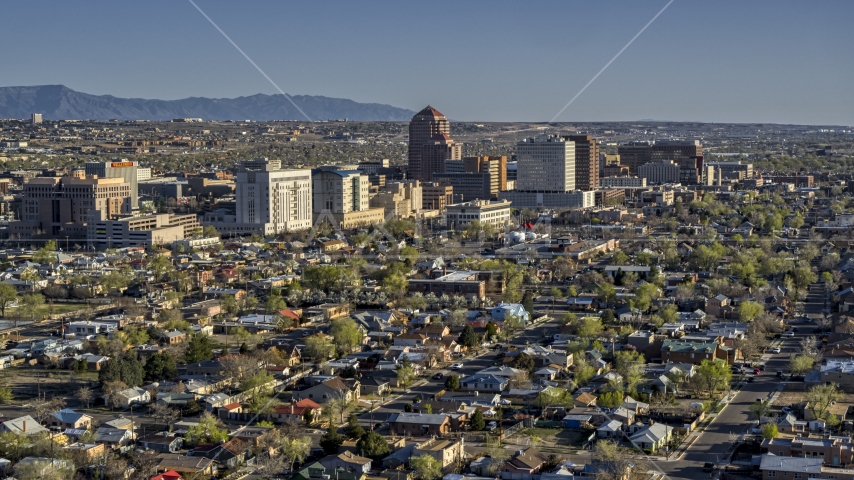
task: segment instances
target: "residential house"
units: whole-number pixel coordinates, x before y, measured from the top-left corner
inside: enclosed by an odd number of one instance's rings
[[[451,465],[460,460],[465,458],[465,454],[462,441],[457,439],[431,439],[426,442],[416,445],[412,453],[413,457],[424,455],[429,455],[438,461],[443,469]]]
[[[109,447],[117,449],[123,447],[132,443],[133,439],[133,434],[132,430],[119,429],[101,426],[96,430],[94,439],[96,443],[101,443]]]
[[[619,421],[615,420],[610,420],[598,427],[597,430],[597,438],[622,438],[622,433],[623,423]]]
[[[162,454],[160,463],[157,466],[157,471],[172,470],[183,475],[204,475],[209,476],[216,473],[216,463],[212,460],[208,458],[197,456],[190,456],[174,454]]]
[[[531,447],[525,450],[519,450],[506,462],[502,468],[503,472],[513,474],[526,474],[530,475],[539,473],[543,465],[547,460],[547,457],[534,448]]]
[[[442,340],[442,338],[450,334],[450,329],[448,326],[440,324],[432,324],[426,326],[418,331],[418,333],[425,335],[432,340]]]
[[[389,416],[388,421],[391,432],[398,435],[407,436],[429,436],[433,435],[440,436],[451,432],[452,428],[450,415],[446,414],[403,413],[394,413]]]
[[[151,396],[149,392],[142,388],[138,387],[130,387],[117,393],[114,398],[103,397],[106,405],[112,402],[113,405],[128,408],[132,405],[148,404],[151,400]]]
[[[360,395],[360,384],[357,380],[352,386],[339,377],[334,377],[316,385],[294,390],[292,397],[294,401],[309,399],[319,403],[324,403],[330,399],[342,397],[348,402],[358,400]]]
[[[416,333],[407,333],[398,335],[394,337],[394,346],[406,346],[415,347],[424,346],[428,341],[428,336],[422,333]]]
[[[345,471],[352,472],[369,473],[371,466],[372,459],[359,456],[349,451],[335,455],[329,455],[323,458],[318,461],[322,466],[328,470],[336,470],[340,469]]]
[[[499,392],[503,391],[507,386],[509,382],[507,378],[486,374],[487,375],[477,374],[460,379],[460,389],[470,391]]]
[[[718,341],[704,342],[698,342],[668,339],[663,342],[661,348],[661,360],[664,362],[674,362],[699,364],[704,360],[708,360],[713,361],[717,359],[722,359],[731,365],[735,360],[735,349],[721,345]]]
[[[629,439],[638,446],[646,451],[655,452],[664,447],[671,437],[673,433],[673,427],[660,423],[654,423],[654,424],[646,426],[635,432]]]
[[[782,457],[820,458],[826,466],[835,466],[848,465],[854,462],[854,446],[849,437],[811,438],[798,436],[793,438],[786,438],[764,439],[760,447],[761,452]]]
[[[489,313],[493,319],[502,322],[506,321],[509,317],[515,317],[521,320],[523,325],[527,325],[531,319],[529,312],[521,304],[515,303],[507,303],[501,302],[496,306],[489,309]]]
[[[181,343],[185,341],[187,337],[185,333],[178,330],[171,331],[162,333],[162,339],[170,345],[173,345]]]
[[[10,432],[22,435],[37,435],[43,433],[49,433],[49,430],[40,425],[36,420],[29,415],[25,415],[14,419],[7,420],[0,424],[0,432]]]
[[[192,457],[201,456],[215,461],[230,468],[234,468],[243,464],[247,459],[250,447],[249,443],[238,438],[233,438],[225,442],[217,444],[211,443],[201,443],[195,446],[192,452]]]
[[[63,447],[63,450],[70,452],[82,452],[85,456],[86,459],[91,460],[98,458],[103,457],[105,453],[105,445],[97,443],[88,443],[74,442]]]
[[[727,318],[727,313],[732,311],[732,303],[730,298],[722,294],[720,294],[707,300],[705,313],[718,318]]]
[[[183,437],[163,432],[149,434],[139,440],[140,446],[147,450],[153,450],[162,453],[177,453],[182,447],[184,442]]]
[[[75,412],[71,409],[65,408],[51,414],[46,421],[49,427],[57,427],[64,430],[65,428],[88,430],[92,425],[92,417],[88,415]]]
[[[591,393],[587,392],[581,392],[574,397],[574,405],[580,407],[596,407],[597,397]]]
[[[763,480],[798,479],[802,479],[819,478],[823,477],[822,459],[818,458],[788,457],[783,457],[770,454],[765,454],[761,456],[759,469],[761,470]],[[850,479],[854,472],[848,471],[850,476],[842,477],[835,475],[832,477],[837,480]]]
[[[278,405],[269,416],[270,420],[283,423],[287,421],[296,421],[300,422],[304,420],[305,415],[309,415],[312,421],[316,420],[320,413],[322,406],[310,399],[304,399],[302,400],[293,402],[287,405]]]

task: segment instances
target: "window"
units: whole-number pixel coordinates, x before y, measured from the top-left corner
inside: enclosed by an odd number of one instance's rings
[[[770,472],[766,472],[768,473],[768,477],[776,477],[776,472],[774,471],[768,471]]]
[[[802,478],[802,474],[800,473],[795,473],[794,476],[795,479],[800,479]]]

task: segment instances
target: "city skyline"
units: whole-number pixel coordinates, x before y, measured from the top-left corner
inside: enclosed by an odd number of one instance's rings
[[[328,4],[290,5],[255,2],[250,9],[214,1],[196,2],[284,91],[292,95],[319,95],[392,105],[416,111],[431,103],[454,121],[549,121],[667,2],[560,3],[546,2],[523,6],[503,2],[455,4],[450,16],[446,7],[423,11],[414,6],[378,2],[329,8]],[[675,0],[559,118],[557,122],[642,120],[851,125],[854,100],[846,87],[854,69],[844,49],[853,38],[845,23],[854,11],[854,5],[842,2],[810,4],[799,2],[705,3]],[[279,93],[187,2],[153,2],[148,9],[96,1],[83,9],[57,2],[34,5],[14,1],[6,5],[7,14],[20,19],[0,32],[0,40],[19,46],[7,52],[0,86],[63,84],[81,92],[137,98],[177,99],[196,96],[229,98],[260,93]],[[440,81],[418,70],[425,58],[442,57],[447,72]]]

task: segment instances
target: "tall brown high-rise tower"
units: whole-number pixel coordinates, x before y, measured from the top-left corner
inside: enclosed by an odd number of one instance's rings
[[[587,191],[596,189],[599,184],[599,142],[588,135],[570,135],[565,138],[575,143],[575,187],[579,190]]]
[[[431,106],[427,106],[413,117],[410,123],[409,130],[408,161],[409,178],[427,182],[432,181],[432,172],[444,172],[444,159],[460,159],[460,147],[455,145],[449,135],[450,131],[450,125],[446,117]],[[425,156],[425,146],[428,151]]]

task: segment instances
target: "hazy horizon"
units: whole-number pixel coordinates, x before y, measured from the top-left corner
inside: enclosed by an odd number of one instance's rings
[[[429,103],[455,121],[510,122],[548,122],[667,2],[594,1],[518,3],[508,2],[435,2],[429,7],[392,2],[283,4],[270,1],[246,4],[203,0],[195,2],[289,95],[315,95],[388,105],[418,111]],[[854,37],[847,23],[854,15],[854,2],[757,2],[677,0],[558,118],[557,122],[662,121],[722,123],[761,123],[846,126],[854,124],[854,98],[849,89],[854,67],[848,48]],[[21,86],[60,84],[84,93],[130,98],[173,100],[190,97],[228,98],[278,93],[189,2],[150,1],[145,6],[94,0],[81,9],[77,3],[11,1],[4,4],[7,18],[16,18],[0,32],[0,40],[17,47],[5,52],[0,85]]]

